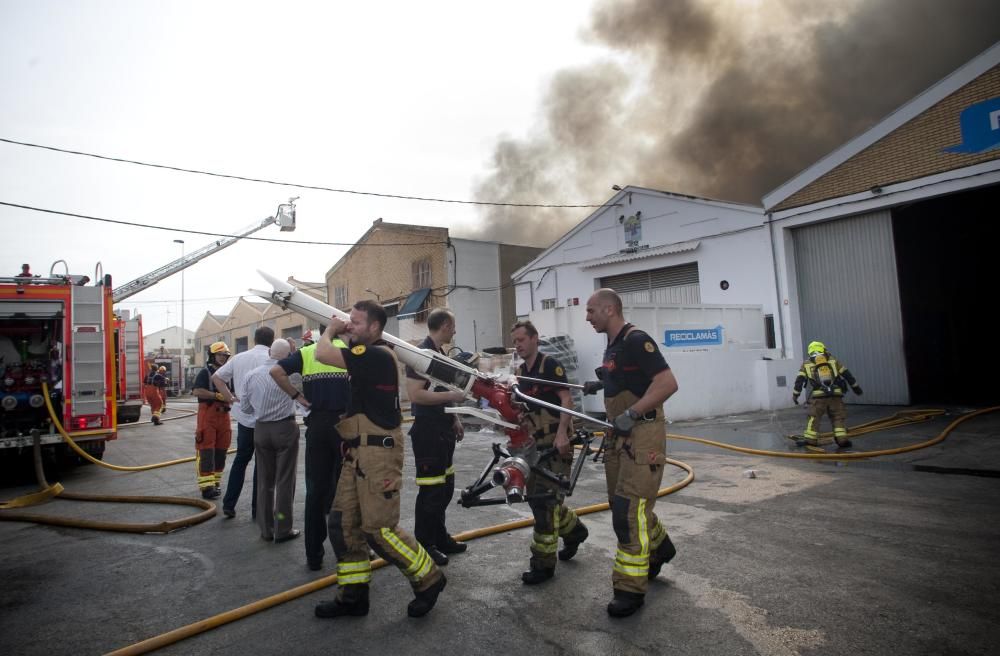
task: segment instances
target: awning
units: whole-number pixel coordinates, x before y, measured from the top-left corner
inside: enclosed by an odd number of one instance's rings
[[[689,241],[650,248],[633,250],[629,249],[612,255],[581,263],[580,267],[584,269],[610,264],[641,259],[649,257],[692,251],[698,248],[700,241]]]
[[[397,317],[404,318],[416,314],[424,303],[431,290],[430,288],[421,288],[411,293],[403,304],[398,313]]]

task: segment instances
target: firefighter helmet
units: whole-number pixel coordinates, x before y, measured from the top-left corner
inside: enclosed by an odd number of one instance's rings
[[[161,373],[166,372],[166,370],[167,370],[165,366],[159,366],[157,370],[157,371]]]
[[[219,342],[212,343],[210,347],[210,353],[214,355],[217,354],[230,355],[229,349],[225,342],[221,341],[217,341]]]
[[[826,346],[821,342],[817,341],[813,341],[808,345],[807,352],[810,357],[819,354],[826,352]]]

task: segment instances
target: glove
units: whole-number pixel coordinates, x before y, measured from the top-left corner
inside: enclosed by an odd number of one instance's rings
[[[794,393],[793,392],[792,399],[795,405],[799,405],[799,395]]]
[[[855,385],[852,389],[852,390],[855,394],[859,396],[863,394],[862,388],[859,386]]]
[[[595,395],[604,388],[604,383],[601,381],[587,381],[583,383],[583,391],[582,389],[584,395]]]
[[[603,381],[605,374],[606,370],[603,366],[595,369],[595,374],[598,380]]]
[[[636,424],[635,413],[630,409],[615,418],[612,423],[616,434],[625,437],[630,436],[632,430]]]

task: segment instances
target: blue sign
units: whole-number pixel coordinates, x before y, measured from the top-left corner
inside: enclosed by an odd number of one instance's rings
[[[697,328],[677,330],[665,330],[664,345],[668,347],[683,347],[698,346],[723,345],[723,327],[720,325],[713,328]]]
[[[946,152],[974,154],[980,153],[1000,147],[1000,96],[970,106],[963,110],[960,116],[960,125],[963,143],[943,149]]]

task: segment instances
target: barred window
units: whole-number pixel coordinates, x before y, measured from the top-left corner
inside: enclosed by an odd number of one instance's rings
[[[548,299],[542,299],[541,304],[541,309],[552,309],[557,307],[555,298],[550,298]]]
[[[337,286],[334,291],[334,306],[342,309],[348,305],[348,297],[346,284],[341,286]]]

